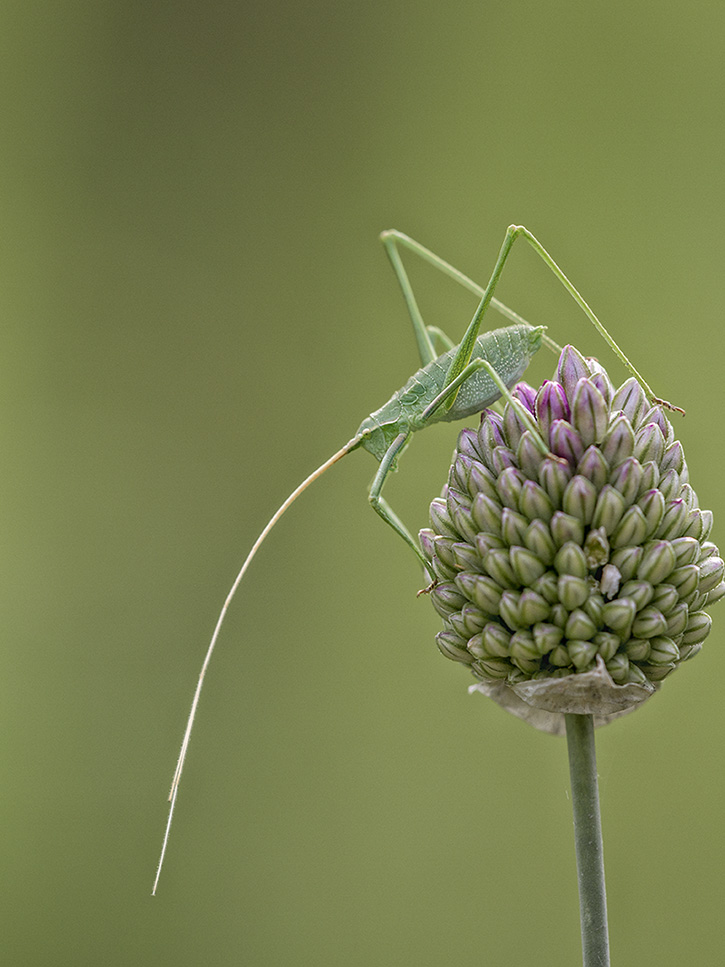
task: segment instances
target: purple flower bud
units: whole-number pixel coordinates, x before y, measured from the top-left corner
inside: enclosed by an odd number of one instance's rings
[[[567,344],[562,352],[557,369],[557,379],[564,388],[568,399],[572,400],[576,385],[581,377],[588,377],[591,371],[584,358],[573,346]]]
[[[589,378],[584,378],[579,380],[575,388],[571,408],[571,422],[586,447],[590,445],[601,441],[607,429],[609,412],[604,397]]]
[[[688,512],[698,506],[698,499],[696,493],[689,484],[682,484],[679,497],[685,502]],[[662,489],[662,480],[660,480],[660,489]]]
[[[591,381],[602,395],[609,411],[614,393],[614,387],[604,369],[595,370],[593,366],[600,365],[590,358],[586,359],[592,371]]]
[[[576,466],[581,458],[585,448],[582,440],[571,424],[564,420],[557,420],[552,423],[549,435],[549,439],[551,450],[554,454],[568,461],[572,467]]]
[[[535,413],[544,439],[548,439],[551,426],[557,420],[569,421],[570,410],[564,389],[559,382],[545,380],[535,399]]]
[[[493,410],[484,411],[478,432],[463,430],[442,497],[431,504],[433,529],[420,532],[421,549],[438,581],[430,597],[444,620],[438,646],[445,655],[469,666],[476,679],[508,686],[589,672],[601,658],[616,685],[660,683],[681,661],[695,656],[710,629],[710,617],[701,609],[725,596],[725,566],[715,545],[708,540],[713,514],[700,508],[675,431],[660,406],[651,406],[637,381],[629,380],[615,392],[601,365],[569,348],[561,355],[558,378],[536,392],[525,383],[512,390],[521,407],[505,404],[501,416]],[[541,436],[523,425],[524,410],[537,425]],[[553,453],[541,454],[541,439],[547,441]]]
[[[609,464],[598,447],[591,445],[585,451],[576,469],[576,473],[586,478],[599,490],[607,483],[610,471]]]
[[[477,461],[482,459],[481,453],[479,447],[478,434],[474,429],[466,427],[459,434],[457,448],[459,453]]]
[[[640,496],[641,497],[648,491],[658,487],[660,476],[659,466],[652,461],[649,461],[642,464],[642,478]]]
[[[660,463],[661,469],[663,473],[670,469],[674,469],[681,476],[686,466],[682,445],[678,440],[666,447]]]
[[[496,476],[508,468],[516,468],[516,459],[514,451],[507,447],[503,446],[499,446],[494,449],[491,458],[491,469]]]
[[[510,405],[506,407],[504,414],[504,430],[509,447],[516,449],[523,433],[527,428],[522,419],[517,408]]]
[[[671,469],[660,475],[659,488],[667,501],[674,499],[681,496],[682,485],[680,481],[679,475],[675,470]]]
[[[513,389],[512,394],[527,410],[531,415],[535,415],[536,409],[536,403],[537,391],[529,384],[524,381],[520,381]]]
[[[485,410],[482,415],[482,421],[478,432],[479,450],[486,465],[491,469],[490,461],[494,448],[506,445],[502,418],[492,410]]]
[[[419,543],[424,557],[428,560],[432,559],[434,548],[434,542],[435,536],[433,530],[429,528],[424,528],[419,531]]]
[[[631,377],[616,391],[612,401],[612,411],[621,410],[628,418],[633,427],[639,426],[643,417],[650,409],[644,391],[635,378]]]

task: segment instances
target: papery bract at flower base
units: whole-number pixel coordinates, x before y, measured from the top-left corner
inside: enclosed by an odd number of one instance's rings
[[[704,609],[725,595],[725,565],[709,537],[713,514],[699,508],[680,443],[661,407],[650,406],[640,385],[631,378],[616,390],[600,365],[569,346],[561,354],[555,381],[546,381],[538,392],[523,382],[512,393],[530,414],[551,454],[544,456],[513,406],[506,404],[503,416],[486,409],[479,430],[463,429],[443,495],[431,504],[432,529],[421,531],[421,545],[438,579],[430,596],[445,624],[437,640],[443,655],[468,666],[479,684],[473,686],[540,729],[562,731],[564,712],[592,714],[599,725],[640,705],[677,666],[697,654],[712,625]]]

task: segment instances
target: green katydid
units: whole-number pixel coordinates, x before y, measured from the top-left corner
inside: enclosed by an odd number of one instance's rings
[[[380,235],[401,287],[413,327],[422,366],[390,400],[364,420],[353,437],[300,484],[272,516],[250,550],[223,604],[199,675],[169,796],[170,808],[153,890],[155,894],[165,855],[180,779],[204,679],[228,608],[254,556],[278,520],[305,489],[345,455],[361,447],[371,452],[380,464],[369,492],[369,501],[377,513],[403,538],[426,569],[430,568],[412,534],[381,495],[388,472],[395,469],[412,433],[439,421],[454,421],[484,410],[501,397],[513,405],[544,453],[553,456],[536,430],[527,411],[510,392],[542,344],[554,349],[560,348],[545,334],[543,326],[532,326],[492,296],[515,239],[523,237],[542,258],[631,374],[639,381],[651,402],[681,412],[685,412],[658,398],[610,336],[583,298],[537,239],[523,226],[512,225],[508,228],[493,271],[485,289],[413,239],[393,229]],[[481,299],[461,342],[457,346],[438,328],[424,324],[398,249],[408,249],[477,295]],[[513,324],[479,335],[482,321],[490,304]],[[440,355],[434,347],[436,341],[445,349]]]

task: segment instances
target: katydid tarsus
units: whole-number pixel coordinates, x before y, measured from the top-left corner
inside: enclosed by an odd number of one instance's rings
[[[544,332],[545,326],[532,326],[492,296],[515,239],[524,238],[548,266],[631,374],[639,381],[651,402],[684,412],[657,397],[611,337],[574,286],[536,238],[524,226],[509,226],[488,284],[483,288],[418,242],[395,230],[383,231],[381,239],[395,271],[411,318],[422,366],[382,407],[363,420],[355,435],[296,488],[273,515],[250,550],[223,604],[199,675],[169,796],[170,808],[153,890],[155,894],[165,855],[180,780],[204,678],[228,608],[254,556],[274,525],[302,492],[336,462],[355,449],[365,448],[380,462],[369,492],[369,501],[375,510],[409,545],[425,569],[430,569],[414,537],[381,495],[388,472],[397,468],[398,459],[407,445],[412,433],[439,421],[454,421],[484,410],[503,396],[514,407],[544,453],[552,456],[526,411],[509,391],[522,376],[540,345],[559,348]],[[400,248],[415,254],[478,296],[480,301],[462,340],[457,346],[439,329],[424,323],[400,255]],[[490,305],[509,320],[511,326],[479,334],[483,316]],[[436,341],[445,349],[441,355],[435,351]]]

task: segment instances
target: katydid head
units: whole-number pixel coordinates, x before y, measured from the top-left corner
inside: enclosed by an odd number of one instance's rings
[[[379,463],[382,461],[395,439],[403,428],[401,422],[379,423],[374,414],[365,418],[356,432],[355,438],[359,438],[359,446],[371,453]]]

